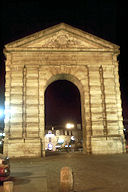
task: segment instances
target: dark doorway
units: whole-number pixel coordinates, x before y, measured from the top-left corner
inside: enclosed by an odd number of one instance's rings
[[[72,150],[77,150],[78,148],[82,148],[82,128],[81,121],[82,123],[81,116],[81,104],[80,93],[78,89],[72,82],[65,80],[57,80],[50,84],[47,88],[45,92],[45,142],[46,150],[56,151],[61,149],[61,151]],[[72,127],[66,127],[67,123],[74,126]]]
[[[78,89],[74,84],[69,81],[65,80],[57,80],[49,85],[46,90],[45,93],[45,125],[46,127],[51,126],[58,125],[56,126],[63,125],[67,122],[72,122],[76,124],[81,124],[81,107],[80,94]]]

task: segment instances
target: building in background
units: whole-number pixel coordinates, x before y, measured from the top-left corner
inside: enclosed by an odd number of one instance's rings
[[[83,139],[81,126],[80,124],[78,125],[74,128],[70,130],[60,129],[57,130],[57,129],[45,130],[45,150],[56,151],[65,151],[67,147],[68,148],[76,150],[82,150],[82,141],[83,143],[82,139]]]

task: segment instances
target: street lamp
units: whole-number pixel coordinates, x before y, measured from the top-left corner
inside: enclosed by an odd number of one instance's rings
[[[66,126],[67,130],[68,129],[74,128],[74,124],[70,123],[67,123]]]

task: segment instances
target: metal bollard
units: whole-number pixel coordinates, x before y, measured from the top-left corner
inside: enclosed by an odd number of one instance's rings
[[[6,182],[5,181],[3,185],[4,189],[4,192],[13,192],[13,184],[14,186],[13,181],[7,181]]]
[[[61,169],[60,176],[60,192],[68,192],[73,191],[73,178],[72,169],[69,167],[64,167]]]

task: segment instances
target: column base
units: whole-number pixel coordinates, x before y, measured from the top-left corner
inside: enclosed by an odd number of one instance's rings
[[[123,136],[119,135],[110,135],[108,136],[92,136],[91,138],[92,154],[110,154],[125,153],[126,151],[125,146],[125,142]]]
[[[7,149],[3,152],[10,157],[41,157],[41,143],[39,138],[34,138],[20,139],[17,138],[13,139],[8,139],[4,145],[6,146],[5,149]]]

